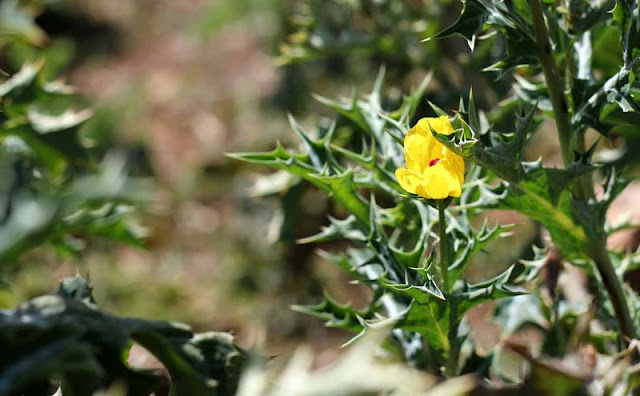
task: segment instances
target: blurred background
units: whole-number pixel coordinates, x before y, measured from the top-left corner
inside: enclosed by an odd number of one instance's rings
[[[500,102],[512,89],[512,80],[479,70],[499,60],[506,49],[498,37],[485,39],[470,59],[469,44],[463,37],[420,42],[454,22],[460,10],[460,2],[417,0],[140,0],[136,1],[56,0],[29,1],[1,0],[0,18],[30,38],[1,46],[0,69],[15,74],[24,62],[45,59],[44,73],[52,79],[62,75],[93,107],[96,115],[82,127],[82,140],[98,159],[115,150],[126,154],[131,174],[153,181],[149,202],[140,208],[139,223],[146,228],[145,249],[92,239],[79,256],[64,255],[45,245],[20,258],[20,268],[11,275],[12,288],[0,289],[0,307],[12,307],[26,299],[54,291],[60,277],[89,272],[98,304],[108,312],[152,319],[170,319],[189,323],[197,330],[231,331],[241,347],[257,347],[270,354],[286,353],[303,342],[329,358],[350,335],[324,326],[321,321],[291,310],[291,305],[319,303],[325,290],[338,301],[362,306],[369,296],[364,288],[351,284],[346,273],[314,254],[317,246],[295,244],[296,240],[318,232],[329,214],[342,215],[322,193],[281,174],[230,159],[224,153],[272,150],[278,141],[292,148],[299,144],[289,126],[288,113],[307,126],[328,122],[337,116],[313,98],[312,93],[333,99],[368,93],[383,65],[386,69],[384,92],[391,109],[431,71],[435,73],[425,97],[445,109],[457,108],[459,97],[469,95],[463,88],[472,86],[480,109],[496,109],[488,116],[497,130],[511,123],[515,102]],[[506,241],[502,257],[478,264],[471,275],[481,279],[499,271],[539,237],[536,226],[513,214],[500,214],[502,222],[519,224],[513,240]],[[528,157],[543,157],[547,163],[558,163],[553,127],[542,127]],[[417,116],[431,115],[426,99]],[[596,67],[618,67],[602,61]]]

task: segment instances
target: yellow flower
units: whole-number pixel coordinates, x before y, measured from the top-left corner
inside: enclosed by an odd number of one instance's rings
[[[400,168],[396,170],[395,174],[402,188],[411,193],[416,194],[428,199],[444,199],[448,197],[460,197],[464,176],[464,158],[445,147],[431,132],[431,128],[439,134],[452,134],[453,128],[447,116],[442,116],[435,118],[423,118],[409,131],[404,140],[404,151],[407,168]]]

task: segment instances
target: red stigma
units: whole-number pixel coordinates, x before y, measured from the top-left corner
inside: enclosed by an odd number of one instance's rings
[[[440,160],[439,158],[435,158],[433,159],[429,162],[429,166],[431,167],[437,164]]]

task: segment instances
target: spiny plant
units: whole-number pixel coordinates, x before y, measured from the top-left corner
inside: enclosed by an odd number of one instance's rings
[[[623,281],[623,277],[636,269],[637,253],[610,252],[606,244],[608,235],[635,224],[611,225],[605,220],[609,206],[637,174],[638,86],[636,75],[640,60],[638,3],[634,0],[605,1],[598,3],[576,0],[558,3],[535,0],[465,0],[458,21],[430,39],[462,35],[473,52],[488,42],[502,50],[496,62],[482,66],[484,71],[514,84],[503,104],[510,114],[506,118],[503,109],[478,109],[471,92],[451,114],[432,104],[433,111],[440,117],[449,117],[450,131],[430,125],[428,132],[454,154],[464,157],[467,169],[459,199],[450,205],[457,193],[448,192],[449,198],[433,200],[430,193],[409,194],[403,187],[411,183],[397,179],[396,170],[404,167],[408,148],[407,133],[416,122],[415,113],[421,106],[427,80],[394,109],[382,96],[382,72],[369,96],[342,101],[317,98],[339,115],[332,124],[320,123],[311,131],[292,120],[292,126],[301,141],[301,150],[287,150],[279,145],[272,152],[232,154],[237,159],[282,170],[321,189],[349,214],[344,219],[329,218],[329,225],[316,235],[300,241],[309,243],[343,239],[351,243],[344,253],[321,252],[322,256],[347,271],[356,281],[373,289],[373,299],[363,310],[327,298],[320,305],[295,308],[325,320],[328,326],[350,329],[361,336],[367,329],[391,322],[394,328],[388,348],[398,348],[408,363],[451,377],[470,370],[488,378],[490,370],[504,381],[514,381],[499,368],[500,350],[481,357],[474,354],[464,313],[481,302],[497,300],[494,320],[501,324],[505,337],[531,325],[543,332],[541,352],[532,354],[512,346],[534,364],[527,385],[553,392],[555,385],[531,385],[544,356],[569,357],[588,345],[601,354],[636,353],[626,347],[637,335],[638,296]],[[552,293],[552,299],[541,295],[540,269],[553,260],[545,249],[532,248],[528,260],[519,260],[495,278],[474,285],[465,280],[464,271],[471,259],[492,240],[509,233],[509,226],[471,228],[470,220],[490,209],[514,209],[544,226],[563,262],[580,267],[588,276],[596,299],[592,305],[567,300],[561,293]],[[548,167],[539,161],[524,161],[524,151],[545,117],[555,122],[564,167]],[[626,370],[616,385],[555,369],[555,377],[569,380],[565,393],[587,392],[587,384],[598,382],[607,389],[631,390],[635,382],[633,370]],[[589,146],[585,134],[593,128],[615,149],[607,156],[597,155],[597,142]],[[593,50],[613,41],[618,46],[601,56]],[[434,189],[433,178],[423,169],[424,189]]]
[[[294,130],[303,142],[304,153],[296,154],[278,146],[273,152],[232,154],[234,158],[286,170],[310,182],[327,193],[351,214],[344,219],[330,218],[330,225],[314,236],[302,239],[303,244],[345,239],[354,244],[343,254],[321,252],[322,256],[349,272],[356,280],[370,287],[375,293],[368,307],[359,310],[339,304],[329,297],[320,305],[295,308],[326,320],[329,326],[352,330],[362,335],[369,328],[391,321],[396,322],[393,338],[407,360],[418,367],[429,368],[436,371],[445,366],[447,375],[456,376],[460,371],[459,353],[466,336],[462,322],[465,312],[479,303],[526,292],[520,286],[532,279],[540,268],[540,261],[516,263],[495,278],[479,284],[469,284],[461,276],[472,258],[492,240],[507,232],[510,227],[485,225],[477,232],[469,224],[470,213],[491,199],[486,182],[478,167],[467,175],[465,189],[456,212],[438,210],[435,203],[414,195],[410,196],[396,181],[394,173],[404,162],[402,137],[426,87],[427,81],[395,111],[385,111],[380,105],[383,76],[381,72],[373,92],[364,99],[341,103],[322,98],[324,103],[341,113],[358,132],[352,143],[359,141],[359,151],[333,144],[338,129],[335,123],[325,129],[319,129],[315,138],[292,120]],[[438,239],[442,248],[439,261],[448,263],[446,275],[437,272],[433,250]]]
[[[538,162],[533,164],[520,161],[522,148],[533,131],[531,127],[517,129],[511,141],[505,144],[485,142],[477,147],[470,158],[503,179],[506,193],[505,198],[500,200],[499,206],[517,210],[539,221],[549,230],[554,243],[568,260],[576,262],[585,258],[593,263],[606,290],[622,335],[627,341],[636,337],[636,327],[630,313],[620,276],[615,270],[606,246],[606,212],[613,199],[629,184],[631,175],[622,173],[622,165],[628,162],[636,138],[631,134],[619,150],[621,154],[617,160],[594,164],[592,157],[597,145],[586,147],[585,134],[588,128],[596,129],[605,138],[632,128],[639,104],[634,96],[635,74],[640,57],[637,46],[638,24],[637,1],[622,1],[594,4],[578,1],[569,2],[567,8],[532,0],[507,2],[467,1],[457,22],[439,35],[460,34],[473,43],[480,34],[495,32],[508,44],[503,60],[491,67],[505,74],[518,66],[542,71],[545,80],[533,79],[533,83],[518,77],[515,91],[519,99],[553,115],[559,139],[564,169],[547,169]],[[602,34],[610,33],[610,28],[619,35],[621,65],[614,75],[605,74],[597,80],[590,61],[593,43]],[[603,197],[595,197],[594,180],[603,184]],[[481,131],[472,127],[471,131],[480,137]],[[593,178],[597,170],[600,176]]]

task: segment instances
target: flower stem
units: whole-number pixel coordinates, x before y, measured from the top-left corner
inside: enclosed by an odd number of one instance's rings
[[[445,375],[449,378],[455,377],[457,373],[457,369],[459,349],[457,343],[457,330],[459,326],[459,322],[457,318],[455,303],[449,299],[450,288],[448,274],[448,268],[450,263],[448,241],[446,230],[446,216],[445,211],[447,204],[446,199],[440,199],[438,203],[439,220],[438,224],[439,228],[439,265],[442,291],[447,300],[446,302],[449,306],[449,313],[450,329],[448,337],[449,339],[449,348],[446,355],[447,359],[445,370]]]
[[[567,102],[562,90],[563,86],[558,71],[545,23],[541,0],[528,0],[534,25],[538,55],[545,78],[557,128],[564,165],[568,167],[572,161],[572,149],[584,150],[584,141],[582,136],[578,133],[576,138],[573,138]],[[589,238],[586,242],[585,252],[594,262],[605,286],[614,309],[621,335],[629,339],[636,339],[636,331],[630,315],[620,280],[614,269],[606,248],[606,240],[596,240]],[[583,201],[591,199],[595,196],[592,182],[589,175],[585,175],[578,180],[573,192],[574,198]],[[573,147],[572,143],[576,145],[581,147]]]
[[[444,199],[438,200],[439,222],[439,266],[443,291],[445,294],[449,293],[449,289],[448,268],[449,264],[448,249],[448,239],[446,233],[446,221],[445,210],[446,204]]]

